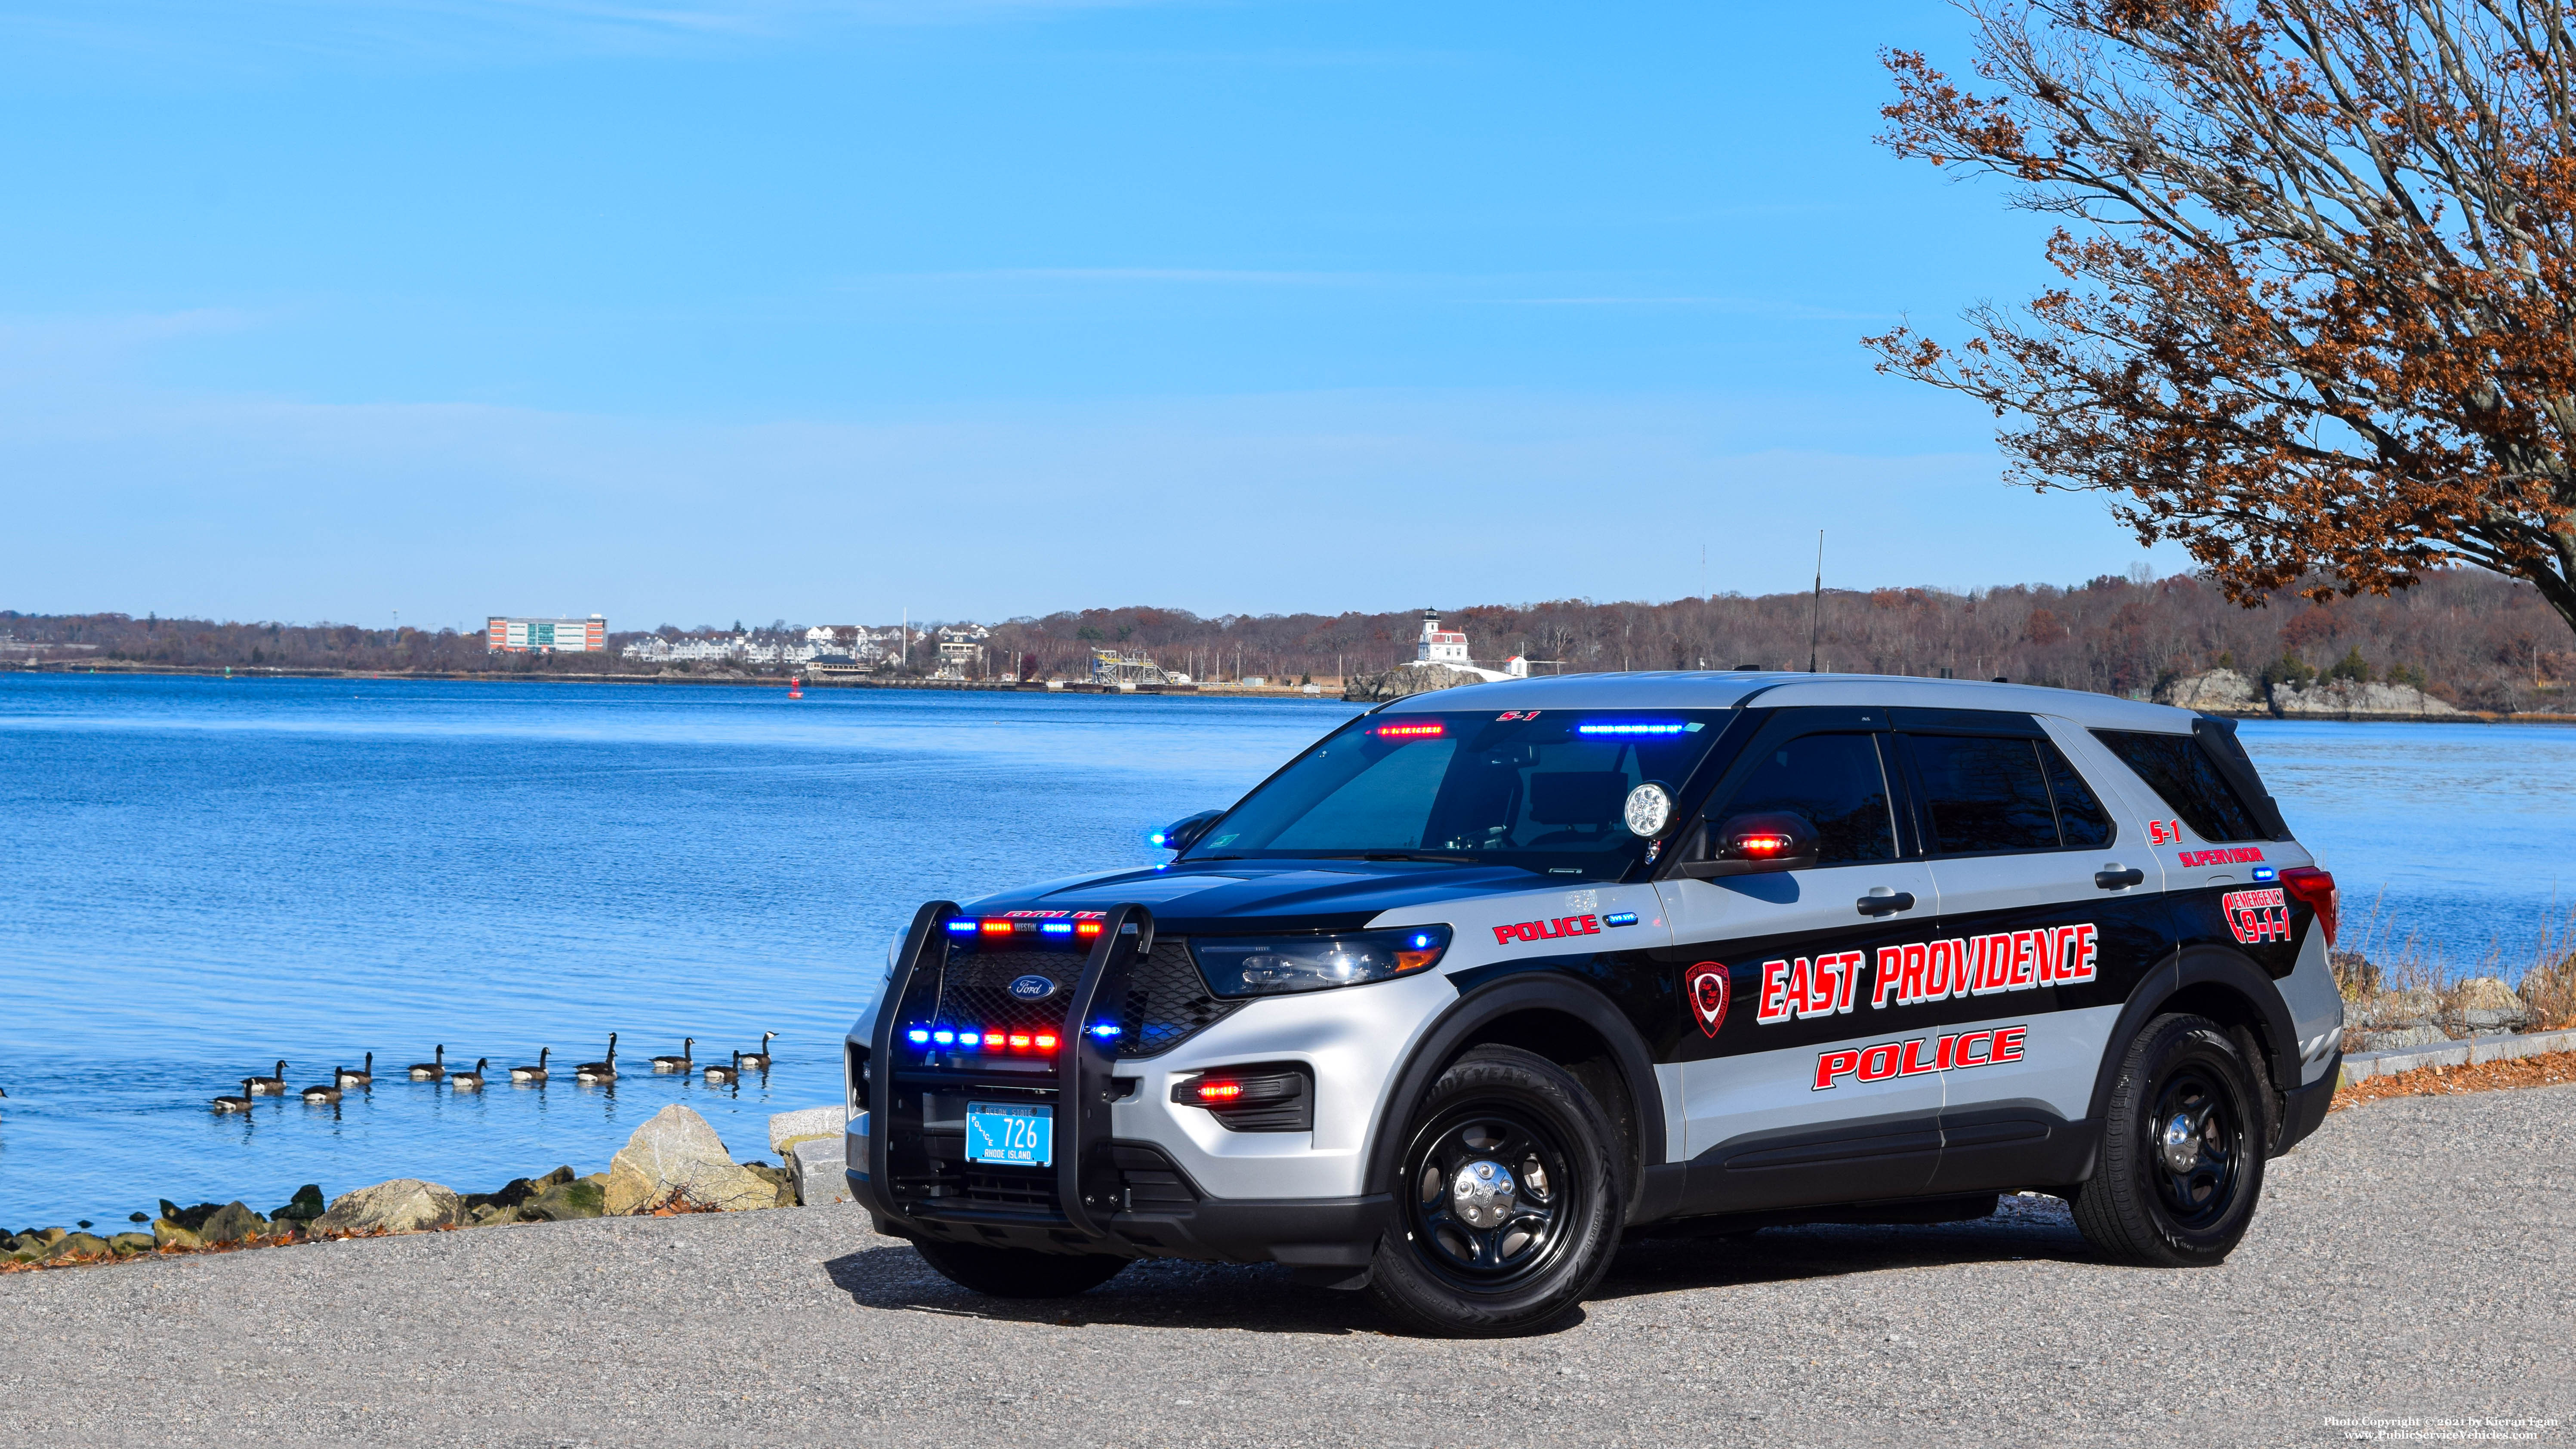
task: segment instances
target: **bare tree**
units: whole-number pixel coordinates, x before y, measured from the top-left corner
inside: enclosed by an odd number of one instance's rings
[[[1983,95],[1961,87],[1913,52],[1886,54],[1898,90],[1884,144],[1956,172],[1997,174],[2016,183],[2015,204],[2061,219],[2046,252],[2065,280],[2017,311],[1972,310],[1973,337],[1953,349],[1904,327],[1872,339],[1883,368],[1975,396],[1996,410],[2016,482],[2103,493],[2143,540],[2180,540],[2237,603],[2290,587],[2321,596],[2405,588],[2426,568],[2459,559],[2529,580],[2568,626],[2576,628],[2576,138],[2576,39],[2560,0],[1961,0],[1976,28]]]

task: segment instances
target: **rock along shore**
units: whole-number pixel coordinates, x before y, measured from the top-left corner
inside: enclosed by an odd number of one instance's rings
[[[356,1189],[326,1202],[319,1185],[306,1184],[289,1202],[263,1215],[240,1201],[184,1207],[165,1199],[156,1218],[137,1212],[129,1221],[149,1224],[148,1230],[93,1234],[87,1225],[0,1231],[0,1269],[65,1266],[161,1253],[226,1251],[328,1238],[373,1236],[601,1217],[742,1211],[849,1200],[841,1166],[843,1109],[836,1106],[786,1113],[772,1119],[770,1137],[784,1165],[735,1161],[711,1125],[695,1111],[675,1103],[642,1124],[603,1172],[578,1176],[569,1164],[539,1176],[513,1179],[491,1193],[460,1193],[439,1183],[404,1177]]]

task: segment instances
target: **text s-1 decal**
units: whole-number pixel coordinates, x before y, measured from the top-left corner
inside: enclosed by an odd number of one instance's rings
[[[1862,1082],[1965,1069],[2021,1060],[2025,1053],[2026,1025],[2005,1027],[1820,1052],[1812,1090],[1823,1091],[1837,1086],[1847,1077]]]
[[[1493,927],[1498,945],[1518,941],[1553,940],[1571,936],[1599,934],[1601,927],[1598,917],[1593,913]]]
[[[2222,909],[2234,936],[2241,944],[2254,944],[2271,940],[2289,941],[2292,933],[2283,889],[2276,887],[2226,893],[2222,900]]]
[[[1877,950],[1877,975],[1867,998],[1873,1009],[2034,989],[2095,979],[2098,927],[2085,923],[1883,947]],[[1860,998],[1857,984],[1869,960],[1865,951],[1765,961],[1756,1022],[1765,1025],[1850,1012]]]
[[[2160,845],[2180,842],[2181,837],[2181,829],[2178,821],[2151,820],[2147,823],[2151,845]]]
[[[2233,848],[2178,852],[2177,860],[2180,865],[2187,868],[2262,862],[2265,858],[2259,847],[2235,847]]]

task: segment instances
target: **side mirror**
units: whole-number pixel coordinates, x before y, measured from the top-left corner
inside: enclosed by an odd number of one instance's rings
[[[1165,827],[1149,837],[1149,843],[1176,852],[1185,851],[1201,837],[1225,812],[1220,810],[1209,810],[1192,815]]]
[[[1799,816],[1782,813],[1747,813],[1705,826],[1705,852],[1703,858],[1677,863],[1671,874],[1686,878],[1705,879],[1808,868],[1818,864],[1820,850],[1814,826]]]

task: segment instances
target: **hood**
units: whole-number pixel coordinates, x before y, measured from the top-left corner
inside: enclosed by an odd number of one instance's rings
[[[1387,910],[1588,883],[1544,877],[1522,869],[1411,862],[1263,860],[1222,862],[1124,871],[996,893],[961,907],[969,915],[992,915],[1011,910],[1101,910],[1132,902],[1152,910],[1159,931],[1182,934],[1237,934],[1279,929],[1344,930],[1363,926]]]

